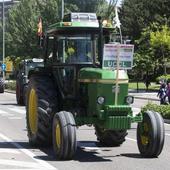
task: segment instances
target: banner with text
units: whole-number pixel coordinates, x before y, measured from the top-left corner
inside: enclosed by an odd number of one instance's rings
[[[119,68],[122,69],[132,69],[133,63],[134,46],[135,45],[123,44],[105,44],[104,47],[103,63],[102,67],[105,69],[116,69],[117,65],[117,55],[119,58]]]

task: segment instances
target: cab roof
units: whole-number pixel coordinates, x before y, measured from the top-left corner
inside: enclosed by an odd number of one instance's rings
[[[63,22],[56,23],[52,25],[49,26],[46,32],[48,34],[52,34],[56,32],[69,31],[99,31],[99,23],[97,19],[97,17],[95,13],[71,13],[64,16]],[[114,30],[113,26],[111,24],[107,24],[102,28],[105,30]]]

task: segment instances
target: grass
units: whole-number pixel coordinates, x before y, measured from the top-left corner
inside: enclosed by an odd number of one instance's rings
[[[154,83],[156,82],[151,82],[151,84],[148,89],[151,90],[156,91],[154,90],[159,90],[160,86],[161,85]],[[129,89],[137,89],[137,82],[130,82],[129,85]],[[146,90],[146,87],[144,83],[143,82],[139,82],[138,85],[138,89],[141,90]]]

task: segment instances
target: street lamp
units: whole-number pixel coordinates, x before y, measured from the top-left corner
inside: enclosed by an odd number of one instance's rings
[[[3,1],[3,57],[2,62],[4,65],[5,57],[5,5],[4,0]],[[5,72],[3,69],[3,78],[5,81]]]

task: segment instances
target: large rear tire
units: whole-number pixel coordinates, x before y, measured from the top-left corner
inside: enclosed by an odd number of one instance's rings
[[[48,146],[52,141],[52,120],[54,115],[57,111],[57,95],[53,80],[50,77],[41,75],[32,75],[29,82],[27,90],[26,111],[27,111],[26,115],[27,123],[27,127],[29,142],[31,145],[38,146]]]
[[[25,86],[24,84],[23,95],[24,93],[23,97],[24,95],[23,100],[23,104],[26,105],[27,103],[27,93],[28,85],[26,84]]]
[[[16,96],[17,104],[19,105],[23,105],[24,103],[23,92],[21,88],[21,86],[18,79],[17,81],[16,79]]]
[[[97,137],[97,140],[104,146],[110,147],[119,146],[125,141],[125,138],[127,134],[127,130],[104,130],[97,126],[95,126],[95,133]]]
[[[76,126],[75,121],[73,116],[70,112],[62,111],[60,112],[55,114],[55,115],[53,119],[53,147],[55,156],[59,159],[64,159],[62,160],[70,159],[73,157],[76,151],[77,146],[76,135]]]
[[[143,114],[143,121],[140,123],[138,123],[137,130],[137,140],[138,148],[140,152],[143,157],[149,157],[151,158],[159,156],[163,148],[164,142],[165,132],[164,127],[164,123],[162,118],[160,114],[156,112],[150,111],[148,111]]]

